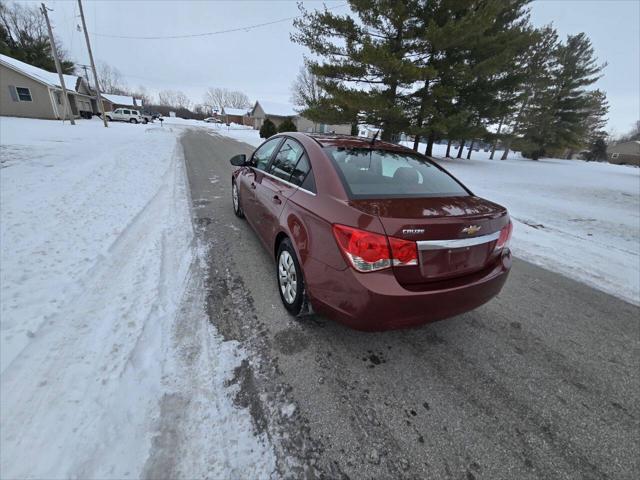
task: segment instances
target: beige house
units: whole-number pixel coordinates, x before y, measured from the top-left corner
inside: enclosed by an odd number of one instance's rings
[[[627,164],[640,166],[640,141],[637,140],[633,141],[628,141],[608,146],[607,151],[607,156],[610,163],[619,164]]]
[[[139,99],[130,96],[107,93],[100,94],[103,99],[103,103],[105,111],[112,111],[118,108],[127,108],[139,110],[143,109],[143,101]]]
[[[55,119],[70,118],[71,114],[75,119],[83,114],[92,114],[96,112],[96,103],[84,78],[71,75],[64,75],[71,111],[65,114],[65,104],[58,74],[41,69],[7,56],[0,54],[0,115],[48,119]]]
[[[318,133],[325,133],[350,134],[352,127],[348,124],[338,124],[334,125],[318,123],[312,121],[302,116],[298,112],[303,109],[294,106],[267,101],[257,101],[250,114],[253,119],[253,124],[255,129],[260,129],[263,124],[265,119],[268,118],[278,127],[285,119],[290,118],[296,126],[297,130],[301,132]]]

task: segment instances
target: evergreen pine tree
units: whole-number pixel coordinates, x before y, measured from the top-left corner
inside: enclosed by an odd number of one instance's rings
[[[415,92],[419,103],[412,133],[428,137],[427,154],[431,154],[431,148],[436,138],[454,135],[474,137],[484,137],[487,126],[507,114],[511,104],[509,96],[504,95],[506,101],[496,102],[499,92],[513,91],[521,81],[522,72],[515,68],[516,60],[532,41],[525,7],[529,0],[460,2],[453,0],[443,0],[439,2],[426,2],[421,12],[421,19],[424,23],[425,33],[421,38],[424,55],[419,59],[426,79],[423,86]]]
[[[280,133],[289,132],[296,132],[297,130],[296,126],[290,118],[287,118],[282,122],[278,128],[278,132]]]
[[[416,79],[417,70],[413,57],[416,50],[419,23],[415,14],[420,2],[416,0],[399,1],[381,0],[350,0],[349,4],[354,16],[333,14],[326,7],[323,11],[309,12],[300,6],[302,17],[293,21],[297,31],[291,37],[293,41],[305,46],[322,61],[310,62],[311,72],[318,76],[320,84],[327,94],[320,107],[333,115],[333,120],[352,123],[358,114],[362,122],[382,127],[381,139],[390,140],[409,125],[404,110],[405,91]]]
[[[523,133],[524,144],[530,147],[527,153],[535,159],[548,154],[552,151],[557,152],[567,149],[575,149],[588,145],[594,128],[598,129],[597,124],[602,125],[607,111],[606,101],[603,94],[584,89],[597,81],[605,64],[598,65],[589,38],[583,33],[568,36],[567,41],[556,46],[552,52],[553,65],[550,71],[550,86],[539,92],[528,108]]]
[[[269,138],[274,135],[278,133],[277,129],[275,125],[270,119],[266,118],[263,123],[259,131],[260,138]]]

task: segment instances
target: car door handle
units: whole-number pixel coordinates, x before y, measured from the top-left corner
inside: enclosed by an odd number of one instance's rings
[[[274,195],[273,198],[273,202],[277,204],[281,204],[282,202],[278,195]]]
[[[250,185],[252,189],[256,189],[256,186],[254,182],[252,182],[251,185]]]

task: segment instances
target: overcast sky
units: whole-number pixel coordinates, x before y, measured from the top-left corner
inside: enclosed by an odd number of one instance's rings
[[[110,38],[100,35],[143,36],[158,36],[205,33],[244,27],[296,16],[298,11],[295,1],[113,1],[98,1],[84,0],[84,9],[95,58],[119,69],[131,88],[142,84],[152,93],[168,88],[183,90],[195,103],[200,103],[205,89],[210,86],[244,90],[252,100],[261,99],[288,102],[291,82],[300,67],[305,49],[289,40],[292,22],[288,21],[249,30],[185,39],[137,40]],[[610,102],[609,129],[617,134],[625,133],[640,116],[640,0],[537,0],[531,5],[532,21],[536,26],[553,22],[562,38],[583,31],[591,38],[599,61],[608,63],[604,76],[596,86],[605,91]],[[74,27],[79,23],[76,0],[50,0],[45,3],[54,10],[51,15],[55,30],[74,61],[88,63],[83,34]],[[337,7],[336,12],[346,12],[345,2],[326,0],[327,7]],[[322,2],[304,1],[306,8],[322,7]]]

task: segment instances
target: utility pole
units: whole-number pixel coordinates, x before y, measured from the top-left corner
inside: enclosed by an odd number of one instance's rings
[[[87,70],[89,66],[82,64],[75,64],[78,66],[82,68],[84,72],[85,78],[87,81],[87,83],[90,87],[90,79],[88,75],[88,70]]]
[[[94,78],[97,100],[99,107],[102,119],[105,127],[108,127],[108,121],[105,113],[103,101],[100,90],[97,73],[93,56],[91,48],[82,5],[81,0],[78,0],[79,9],[82,22],[82,27],[84,32],[91,65]]]
[[[48,16],[47,8],[43,2],[41,5],[43,14],[47,24],[51,48],[52,53],[54,57],[57,72],[59,76],[60,84],[63,92],[65,109],[64,115],[66,116],[69,112],[70,121],[71,125],[75,125],[75,121],[73,117],[73,113],[70,107],[67,91],[61,66],[58,56],[57,48],[55,43],[51,25]]]

